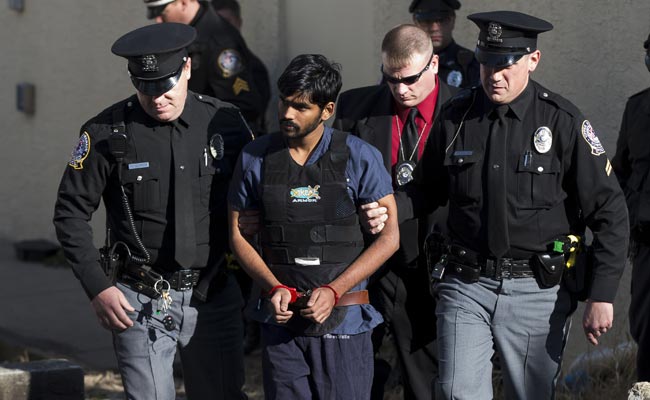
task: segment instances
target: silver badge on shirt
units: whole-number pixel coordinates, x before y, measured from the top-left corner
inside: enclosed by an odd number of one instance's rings
[[[542,154],[547,153],[551,148],[553,139],[551,130],[545,126],[537,128],[533,136],[533,141],[534,147],[536,151]]]

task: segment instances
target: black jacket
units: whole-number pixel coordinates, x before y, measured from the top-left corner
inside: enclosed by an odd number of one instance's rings
[[[626,105],[622,121],[618,140],[616,153],[612,161],[613,168],[626,195],[630,219],[630,227],[634,230],[639,224],[650,225],[650,144],[649,140],[650,128],[650,87],[630,97]]]
[[[386,170],[392,174],[391,156],[392,136],[392,118],[394,118],[393,98],[389,88],[386,84],[354,89],[345,92],[340,95],[337,105],[336,118],[332,126],[340,130],[350,132],[376,147],[382,154]],[[431,230],[433,221],[432,215],[418,219],[405,221],[400,224],[400,248],[391,259],[392,262],[404,265],[412,263],[417,259],[420,248],[427,233]],[[458,90],[439,81],[439,90],[433,117],[436,118],[443,104]],[[439,223],[443,223],[446,215],[444,212],[439,212],[435,219]]]

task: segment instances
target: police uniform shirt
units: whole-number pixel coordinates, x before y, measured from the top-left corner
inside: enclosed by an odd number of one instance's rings
[[[467,88],[478,85],[480,81],[479,65],[472,51],[459,45],[453,39],[450,44],[444,49],[436,53],[439,57],[439,66],[438,75],[442,81],[451,86],[463,88]]]
[[[174,218],[173,167],[182,168],[192,180],[191,185],[196,231],[197,252],[193,268],[203,268],[224,251],[227,241],[226,231],[225,196],[229,176],[239,151],[251,137],[244,130],[236,107],[189,91],[183,112],[177,120],[170,123],[161,123],[149,117],[141,107],[135,95],[110,107],[83,125],[79,142],[65,171],[59,189],[54,218],[57,234],[76,275],[91,298],[111,285],[98,264],[99,254],[93,243],[89,220],[103,198],[107,213],[107,225],[111,230],[112,243],[118,240],[127,243],[134,254],[144,258],[135,241],[123,209],[116,164],[109,150],[108,144],[113,122],[113,109],[123,108],[128,142],[128,148],[122,169],[122,183],[127,194],[138,234],[151,255],[151,265],[158,271],[173,271],[181,267],[174,261]],[[217,133],[222,135],[229,151],[221,160],[215,160],[210,149],[210,138]],[[176,152],[184,153],[184,157],[171,157]]]
[[[348,135],[346,143],[350,149],[350,156],[346,169],[346,176],[348,180],[348,193],[357,206],[378,200],[393,193],[391,178],[383,166],[382,156],[376,149],[355,136]],[[228,195],[229,206],[234,210],[261,209],[261,176],[263,169],[263,160],[270,146],[275,135],[266,135],[249,144],[243,149],[234,171]],[[382,322],[382,316],[369,304],[347,306],[347,313],[343,323],[330,333],[334,334],[356,334],[368,331]],[[326,126],[322,138],[305,165],[311,165],[318,161],[329,148],[333,130]],[[350,291],[365,289],[368,281],[363,281]]]
[[[507,214],[510,248],[505,256],[517,259],[528,259],[534,253],[546,251],[554,238],[571,233],[582,232],[583,227],[579,215],[594,234],[595,264],[591,300],[612,302],[624,267],[627,248],[627,216],[624,199],[604,150],[590,123],[571,103],[531,80],[522,94],[509,105],[505,116],[507,127],[506,165],[490,165],[488,142],[495,107],[480,88],[463,92],[447,104],[435,126],[416,173],[416,183],[430,203],[418,203],[425,208],[433,204],[443,204],[449,199],[449,234],[455,243],[488,256],[487,237],[491,232],[486,223],[487,193],[492,189],[487,186],[485,174],[488,169],[499,169],[505,173]]]
[[[209,95],[238,106],[247,121],[255,121],[264,113],[267,105],[264,99],[264,90],[257,87],[256,82],[265,82],[265,76],[255,80],[253,66],[252,55],[239,31],[221,17],[206,3],[202,1],[200,5],[200,9],[190,25],[196,29],[197,37],[193,44],[188,48],[192,62],[192,74],[188,88],[195,92]],[[265,73],[257,68],[258,73]]]

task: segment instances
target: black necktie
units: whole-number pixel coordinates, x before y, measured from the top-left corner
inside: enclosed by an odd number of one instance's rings
[[[418,141],[418,134],[416,122],[415,120],[418,113],[418,108],[412,107],[409,112],[402,136],[403,155],[404,161],[410,161],[417,162],[418,158],[418,153],[417,149]]]
[[[188,143],[183,143],[183,138],[180,132],[176,126],[172,131],[172,143],[174,178],[174,190],[175,240],[175,259],[182,267],[187,268],[192,267],[196,254],[195,225],[193,209],[192,192],[190,172],[189,165],[186,164],[187,157],[184,150]],[[184,142],[188,142],[187,137]]]
[[[494,120],[490,129],[487,180],[487,236],[489,249],[494,256],[498,258],[502,257],[510,248],[508,228],[506,174],[508,129],[505,115],[508,110],[508,105],[500,105],[494,111],[498,118]]]

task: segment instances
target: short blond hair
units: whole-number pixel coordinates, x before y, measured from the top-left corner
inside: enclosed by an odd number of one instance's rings
[[[384,37],[381,48],[383,57],[385,57],[386,67],[397,68],[403,68],[417,55],[430,55],[433,51],[433,45],[429,35],[419,27],[411,24],[402,24],[390,30]]]

